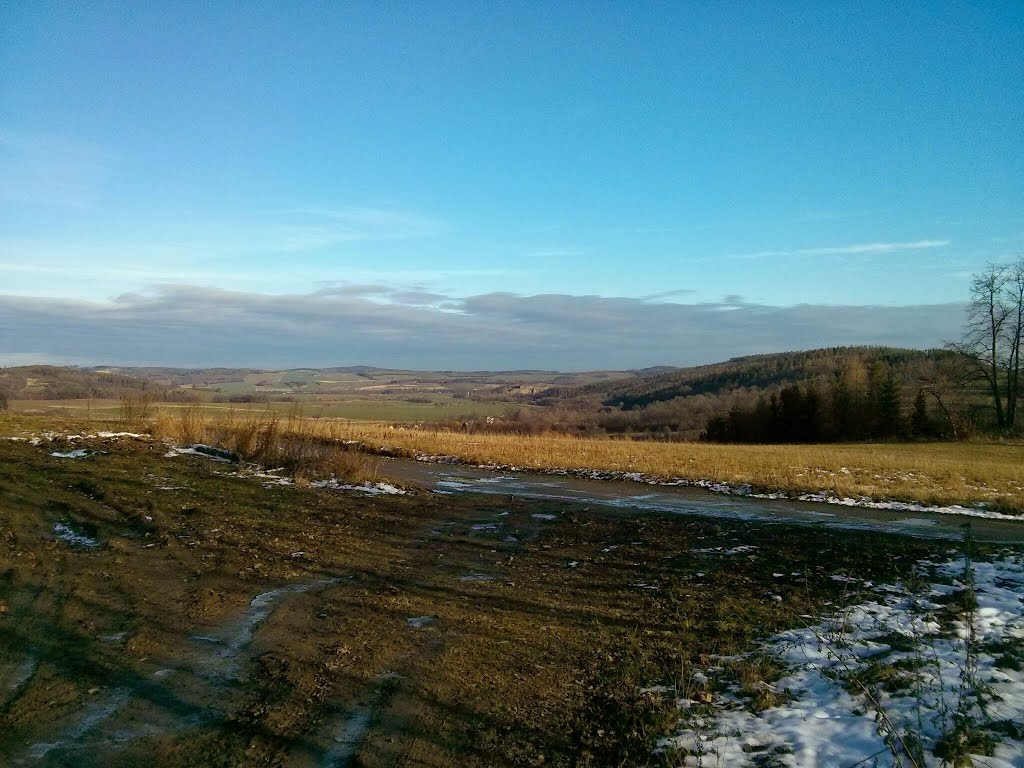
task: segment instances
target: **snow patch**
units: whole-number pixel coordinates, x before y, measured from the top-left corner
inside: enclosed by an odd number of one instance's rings
[[[883,585],[884,597],[845,609],[813,626],[783,632],[763,642],[750,656],[776,658],[786,669],[785,676],[766,687],[781,696],[781,703],[754,714],[749,696],[722,676],[722,665],[694,674],[692,682],[716,676],[725,688],[708,704],[709,697],[681,701],[682,729],[675,735],[661,741],[659,748],[686,751],[684,765],[760,765],[766,759],[776,766],[867,765],[891,766],[901,764],[887,745],[886,737],[900,739],[912,731],[923,739],[924,768],[943,764],[933,753],[934,746],[958,719],[969,719],[996,741],[992,757],[974,756],[974,764],[1003,768],[1024,767],[1024,740],[1019,738],[1024,709],[1024,671],[1003,656],[1009,646],[1021,650],[1024,637],[1024,563],[1018,557],[968,564],[964,560],[950,561],[933,568],[944,583],[933,583],[923,592],[911,593],[901,586]],[[958,619],[945,615],[946,627],[941,624],[942,601],[964,589],[972,569],[977,610]],[[884,672],[887,685],[870,683],[878,669]],[[866,685],[877,705],[865,697]],[[981,692],[984,708],[980,706],[975,693]]]
[[[309,484],[313,487],[333,490],[356,491],[366,493],[372,495],[405,495],[408,491],[386,482],[355,484],[349,484],[343,483],[333,480],[328,480],[316,481]]]

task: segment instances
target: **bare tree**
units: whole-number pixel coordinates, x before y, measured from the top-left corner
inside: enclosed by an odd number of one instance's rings
[[[1007,280],[1006,292],[1010,307],[1006,337],[1008,349],[1007,368],[1007,427],[1013,428],[1015,421],[1017,403],[1019,394],[1022,344],[1024,333],[1024,255],[1010,268]]]
[[[996,428],[1001,431],[1013,429],[1016,416],[1016,406],[1019,393],[1022,333],[1024,329],[1024,256],[1012,265],[989,264],[984,271],[973,276],[963,338],[958,342],[952,342],[947,346],[961,355],[968,365],[968,379],[982,382],[990,394],[995,415]]]

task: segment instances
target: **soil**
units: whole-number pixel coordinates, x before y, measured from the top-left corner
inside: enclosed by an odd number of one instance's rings
[[[687,666],[712,654],[729,654],[853,596],[832,574],[887,581],[908,573],[917,558],[947,553],[950,543],[871,533],[667,515],[494,496],[447,496],[422,490],[393,498],[278,484],[237,476],[237,465],[200,456],[169,457],[159,441],[120,439],[77,441],[69,447],[90,449],[81,459],[50,456],[70,446],[0,440],[0,764],[35,766],[586,766],[660,764],[654,746],[675,726],[674,700],[643,689],[678,682]]]

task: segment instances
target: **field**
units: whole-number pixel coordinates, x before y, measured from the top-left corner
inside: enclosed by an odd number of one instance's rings
[[[0,734],[0,754],[17,766],[616,766],[688,764],[684,752],[655,749],[680,726],[679,696],[709,708],[731,682],[701,683],[697,671],[752,648],[754,642],[860,596],[850,585],[908,578],[918,558],[948,556],[950,543],[875,534],[654,515],[500,498],[427,494],[372,497],[273,481],[197,454],[168,457],[166,444],[146,439],[95,437],[68,442],[58,437],[39,445],[0,439]],[[763,693],[780,673],[770,662],[737,660],[726,665],[735,684],[757,694],[753,712],[783,700]],[[76,448],[81,459],[53,456]]]
[[[303,398],[297,402],[241,403],[202,402],[202,407],[211,415],[221,414],[233,411],[271,412],[286,415],[297,407],[308,417],[395,423],[438,422],[468,417],[477,418],[502,415],[509,407],[507,403],[448,400],[417,402],[399,398],[369,398],[341,400],[325,396],[317,398]],[[121,407],[120,400],[19,400],[11,402],[11,411],[22,414],[58,416],[103,421],[112,421],[120,419]],[[170,410],[188,406],[175,403],[162,403],[159,407]]]

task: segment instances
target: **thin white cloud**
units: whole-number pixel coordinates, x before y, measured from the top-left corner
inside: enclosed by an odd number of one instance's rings
[[[526,255],[532,258],[563,258],[576,257],[586,255],[587,251],[583,249],[570,247],[566,248],[561,248],[555,247],[553,248],[543,248],[532,251]]]
[[[754,259],[776,257],[814,256],[880,254],[903,251],[911,251],[946,247],[952,244],[950,240],[923,239],[909,242],[882,242],[864,243],[839,246],[831,246],[794,249],[767,250],[749,253],[731,254],[729,258],[744,259]]]

